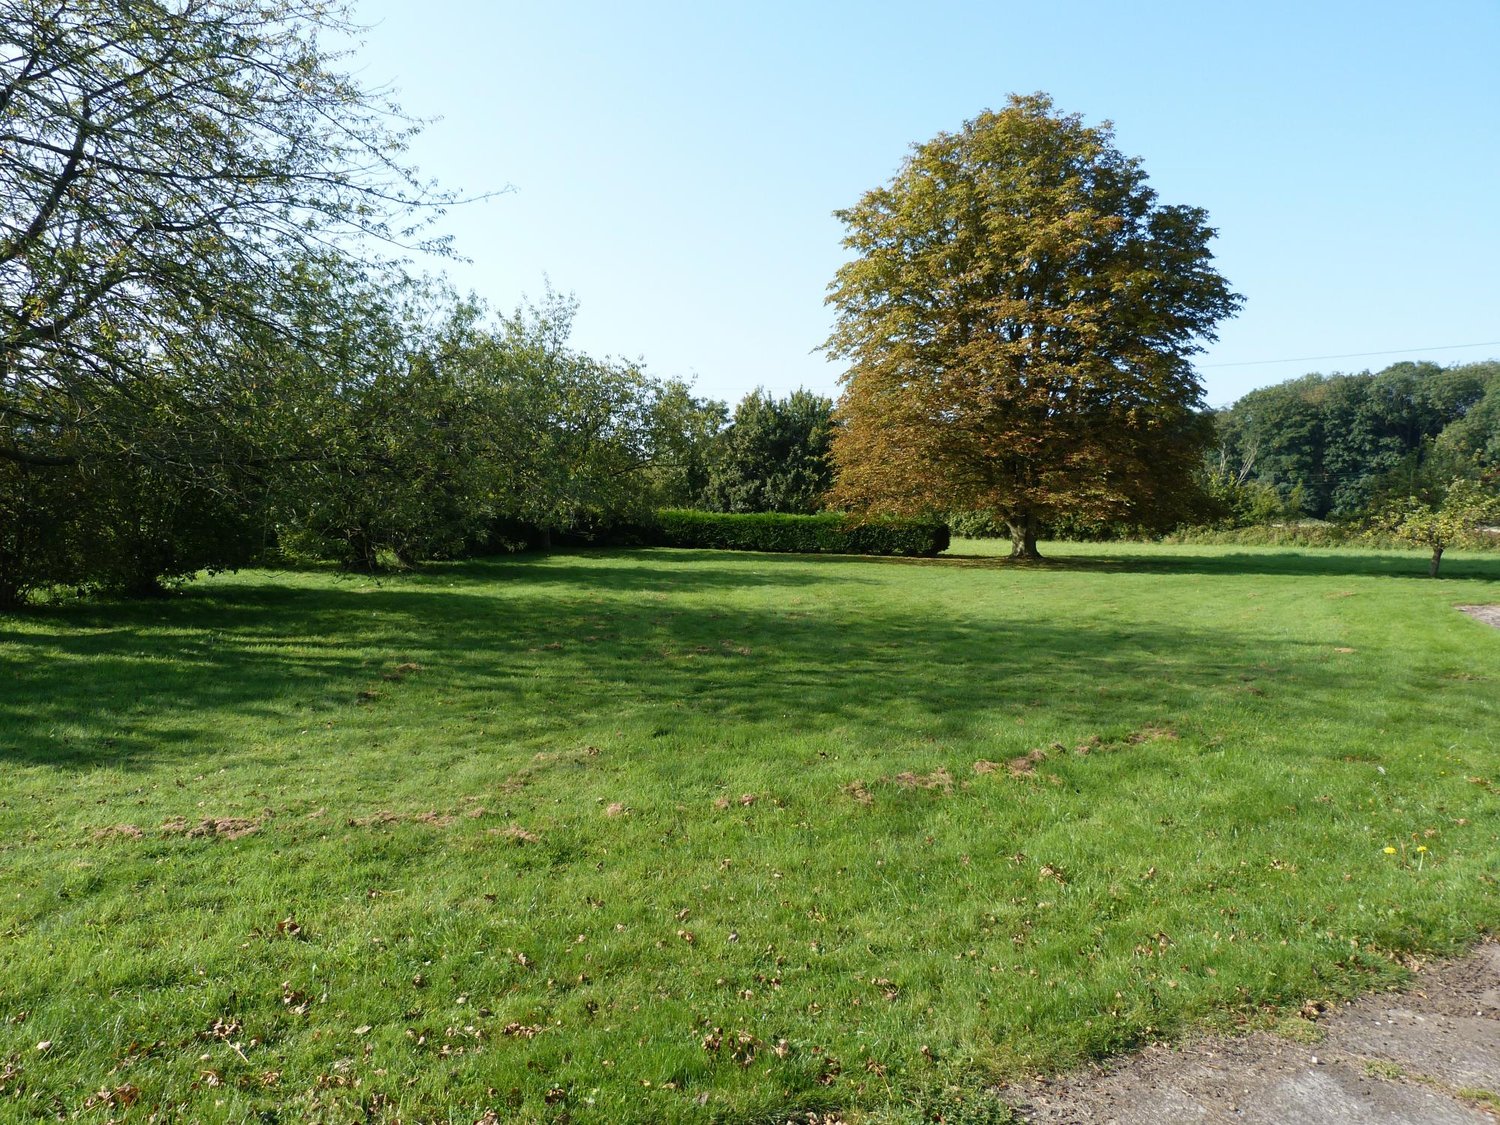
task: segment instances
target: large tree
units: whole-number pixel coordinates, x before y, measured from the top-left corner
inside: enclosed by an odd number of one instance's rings
[[[828,351],[848,362],[834,446],[839,475],[833,499],[850,506],[905,511],[989,510],[1010,526],[1016,556],[1035,557],[1037,532],[1049,523],[1118,520],[1144,525],[1173,517],[1186,496],[1210,434],[1190,358],[1241,302],[1213,267],[1207,214],[1198,207],[1161,205],[1139,162],[1117,151],[1110,125],[1086,126],[1079,116],[1058,114],[1047,95],[1021,96],[915,148],[892,181],[837,214],[848,229],[843,243],[855,256],[839,270],[828,298],[838,314]]]

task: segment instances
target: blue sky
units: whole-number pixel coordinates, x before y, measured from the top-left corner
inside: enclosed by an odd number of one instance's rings
[[[1227,403],[1250,389],[1311,371],[1362,370],[1413,357],[1457,362],[1500,355],[1500,1],[1252,3],[989,2],[507,3],[476,0],[356,0],[355,16],[370,27],[352,64],[367,84],[392,84],[409,113],[438,117],[412,148],[423,172],[460,191],[515,190],[450,213],[443,226],[472,263],[444,267],[455,282],[505,309],[550,283],[581,300],[574,342],[591,352],[641,358],[654,373],[694,378],[699,392],[734,401],[759,384],[779,394],[800,386],[836,394],[839,369],[814,351],[831,327],[824,291],[844,255],[834,211],[892,176],[909,147],[1004,101],[1008,93],[1047,90],[1061,110],[1114,121],[1120,149],[1139,157],[1164,202],[1205,206],[1218,230],[1217,263],[1247,304],[1199,361],[1210,403]],[[1299,358],[1370,352],[1393,353],[1318,361]]]

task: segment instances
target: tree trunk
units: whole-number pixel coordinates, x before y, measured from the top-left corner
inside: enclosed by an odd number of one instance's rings
[[[1010,558],[1020,560],[1038,560],[1042,557],[1037,550],[1036,529],[1035,519],[1027,513],[1007,519],[1007,526],[1010,532],[1012,547]]]
[[[1435,578],[1438,576],[1440,563],[1444,548],[1441,546],[1434,546],[1432,556],[1429,567],[1429,576]]]

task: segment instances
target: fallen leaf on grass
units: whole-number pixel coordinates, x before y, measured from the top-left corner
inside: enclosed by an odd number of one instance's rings
[[[215,1019],[212,1025],[205,1031],[200,1033],[200,1037],[223,1041],[238,1035],[243,1029],[242,1021],[235,1017],[221,1017]]]
[[[84,1099],[84,1109],[92,1109],[100,1106],[128,1108],[139,1100],[141,1090],[132,1084],[127,1083],[112,1089],[105,1087]]]

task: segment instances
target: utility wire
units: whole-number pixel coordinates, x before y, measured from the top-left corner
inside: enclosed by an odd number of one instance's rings
[[[1203,368],[1222,368],[1264,365],[1293,362],[1307,362],[1332,359],[1359,358],[1418,352],[1426,352],[1463,349],[1475,347],[1500,346],[1500,341],[1490,341],[1469,344],[1388,350],[1371,352],[1295,357],[1281,359],[1202,364],[1196,365]]]

